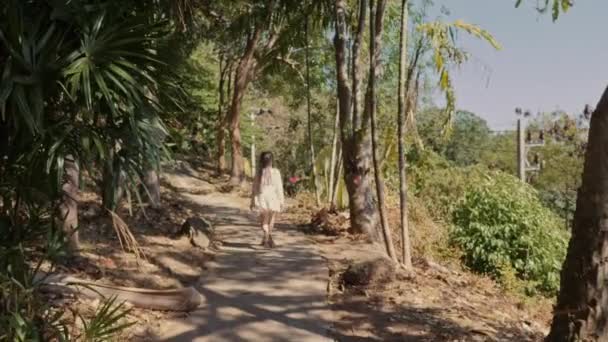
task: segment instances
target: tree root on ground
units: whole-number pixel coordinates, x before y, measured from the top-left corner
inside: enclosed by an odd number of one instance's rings
[[[91,298],[98,298],[105,299],[115,297],[120,302],[127,302],[135,307],[147,309],[167,311],[191,311],[197,308],[202,302],[202,298],[199,292],[193,287],[188,287],[179,289],[159,290],[117,286],[102,284],[77,278],[69,275],[53,274],[40,274],[35,278],[42,283],[41,289],[45,292],[63,295],[79,295]]]

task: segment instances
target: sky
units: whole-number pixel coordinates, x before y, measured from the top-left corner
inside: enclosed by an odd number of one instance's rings
[[[556,22],[552,22],[550,14],[540,15],[532,8],[536,0],[526,0],[518,10],[514,6],[515,0],[435,0],[437,7],[444,5],[450,10],[449,20],[459,19],[476,24],[489,31],[502,45],[502,50],[496,51],[488,44],[460,33],[459,38],[460,45],[472,54],[471,60],[453,73],[458,108],[469,110],[484,118],[493,130],[514,130],[516,119],[514,108],[519,107],[536,112],[560,109],[573,114],[579,114],[587,103],[594,108],[608,83],[608,22],[605,18],[608,8],[608,0],[575,0],[575,5]]]

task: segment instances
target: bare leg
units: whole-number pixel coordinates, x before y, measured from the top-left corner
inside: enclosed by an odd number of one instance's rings
[[[275,212],[270,212],[268,216],[268,238],[269,246],[272,248],[276,247],[272,238],[272,231],[274,227],[275,220],[276,214]]]
[[[276,214],[275,212],[270,212],[268,216],[269,233],[271,233],[274,227],[275,222]]]
[[[264,211],[263,210],[260,214],[260,221],[261,227],[263,231],[263,239],[261,243],[261,245],[266,245],[268,240],[269,235],[269,231],[268,216],[269,216],[268,212]]]

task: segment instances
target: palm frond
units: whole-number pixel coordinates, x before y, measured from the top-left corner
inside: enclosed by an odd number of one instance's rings
[[[88,320],[79,315],[82,322],[84,330],[82,335],[82,339],[87,342],[98,342],[110,340],[123,330],[135,324],[135,322],[123,322],[131,310],[126,308],[124,303],[117,303],[116,297],[112,297],[103,302],[103,303],[96,311],[93,317]]]
[[[458,20],[452,23],[438,21],[419,24],[417,30],[424,35],[426,40],[429,42],[433,55],[434,68],[439,78],[438,85],[445,97],[447,117],[442,130],[445,137],[450,134],[454,114],[456,106],[456,100],[455,93],[450,72],[450,66],[454,65],[458,66],[464,63],[468,60],[468,53],[456,46],[456,30],[461,30],[471,35],[487,42],[496,49],[501,49],[500,43],[487,31],[475,25]]]

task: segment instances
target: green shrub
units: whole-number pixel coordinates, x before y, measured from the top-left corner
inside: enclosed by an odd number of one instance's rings
[[[434,219],[440,221],[448,223],[452,221],[452,213],[458,203],[462,198],[468,188],[475,184],[482,182],[487,173],[487,169],[477,166],[475,167],[454,167],[440,168],[420,173],[417,178],[416,195],[428,209]]]
[[[500,280],[505,263],[513,268],[520,279],[529,283],[528,292],[539,291],[547,295],[552,295],[557,291],[559,284],[559,272],[565,255],[567,243],[567,232],[561,229],[556,216],[547,208],[543,206],[536,191],[531,187],[522,183],[514,177],[501,172],[492,172],[482,181],[471,185],[453,212],[453,224],[452,239],[463,251],[464,263],[475,271],[488,274]]]

